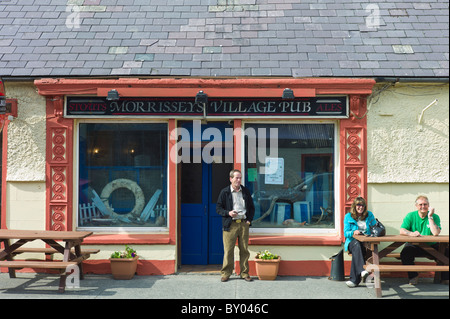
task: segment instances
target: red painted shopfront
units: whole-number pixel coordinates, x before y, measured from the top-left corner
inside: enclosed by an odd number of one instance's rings
[[[359,195],[367,197],[367,124],[366,119],[367,107],[366,102],[376,81],[369,79],[199,79],[177,79],[173,78],[147,79],[124,78],[122,79],[42,79],[34,81],[39,93],[46,98],[47,121],[46,200],[46,228],[50,230],[73,230],[79,228],[75,217],[78,213],[78,201],[74,199],[80,182],[77,172],[77,139],[75,132],[77,117],[68,116],[66,105],[67,97],[98,97],[105,98],[112,89],[117,90],[121,98],[167,98],[171,99],[194,98],[201,90],[211,99],[217,98],[226,99],[272,99],[281,97],[285,88],[289,88],[293,91],[295,98],[309,98],[335,96],[345,96],[348,106],[346,115],[330,119],[336,122],[337,129],[334,174],[336,188],[334,192],[336,207],[336,236],[326,236],[310,234],[287,233],[275,236],[268,234],[251,235],[250,245],[311,246],[338,246],[343,242],[342,221],[345,213],[349,208],[353,199]],[[167,199],[167,231],[156,233],[151,231],[147,233],[105,234],[99,231],[86,240],[86,244],[104,245],[121,244],[148,245],[171,245],[176,247],[180,242],[180,194],[179,163],[167,159],[166,193]],[[280,274],[291,275],[327,275],[330,265],[322,261],[297,261],[291,260],[284,263]],[[142,260],[138,274],[169,274],[176,272],[177,260]],[[245,169],[244,164],[245,149],[244,140],[238,131],[233,137],[234,168]],[[158,120],[167,124],[167,132],[175,132],[184,118],[175,114],[161,116]],[[93,260],[87,262],[86,270],[96,273],[108,272],[103,262]],[[232,120],[232,125],[235,130],[244,126],[248,118],[244,116],[225,117],[226,122]],[[266,116],[263,120],[279,124],[287,121],[302,121],[306,118],[299,117],[286,119],[281,116],[271,119]],[[177,139],[168,134],[168,155],[176,146]],[[196,114],[188,119],[205,119],[205,115]],[[312,117],[308,123],[322,122],[320,117]],[[220,116],[215,116],[214,121],[221,120]],[[102,121],[107,121],[113,117],[105,117]],[[147,115],[143,115],[139,120],[145,119]]]

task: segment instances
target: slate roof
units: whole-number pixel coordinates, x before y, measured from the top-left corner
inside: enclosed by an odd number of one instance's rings
[[[126,0],[0,0],[0,76],[8,77],[129,76],[166,76],[239,77],[243,76],[266,77],[270,76],[309,77],[449,77],[449,25],[448,0],[337,0]]]

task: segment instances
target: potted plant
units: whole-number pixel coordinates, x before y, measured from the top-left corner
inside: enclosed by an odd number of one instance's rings
[[[255,261],[257,277],[261,280],[275,280],[278,274],[279,265],[281,257],[275,254],[274,254],[267,250],[257,253]]]
[[[125,246],[125,251],[117,251],[111,254],[110,262],[111,266],[111,271],[114,279],[119,279],[128,280],[132,278],[136,272],[138,256],[136,250],[129,246]]]

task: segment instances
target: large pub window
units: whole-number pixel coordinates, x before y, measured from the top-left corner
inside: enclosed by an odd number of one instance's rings
[[[245,185],[250,188],[256,209],[252,228],[285,228],[305,229],[318,231],[335,228],[334,210],[335,205],[334,194],[335,124],[246,124],[245,129],[245,158],[246,178]]]
[[[79,187],[78,228],[98,227],[104,228],[153,227],[167,227],[167,123],[79,123]]]

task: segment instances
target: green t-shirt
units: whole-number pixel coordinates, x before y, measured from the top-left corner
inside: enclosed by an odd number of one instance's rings
[[[407,214],[402,223],[401,228],[403,228],[413,232],[418,231],[422,235],[426,236],[427,235],[432,235],[431,230],[429,224],[428,216],[422,219],[419,214],[418,211],[414,211]],[[441,228],[439,215],[433,214],[433,219],[436,225],[440,228]]]

